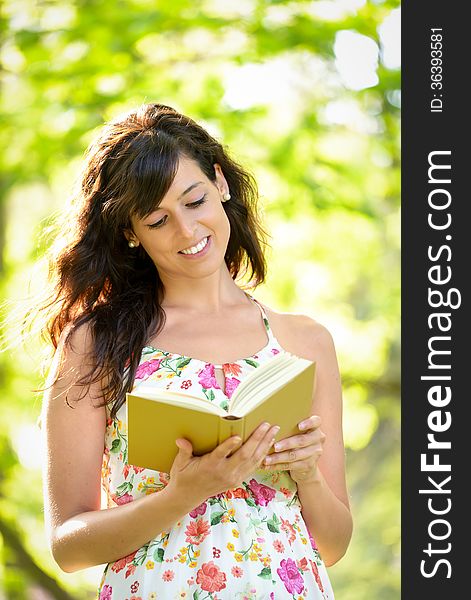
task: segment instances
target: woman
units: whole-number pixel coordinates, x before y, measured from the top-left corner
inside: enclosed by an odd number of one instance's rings
[[[56,350],[44,398],[42,416],[46,453],[44,473],[45,516],[51,551],[58,565],[67,573],[107,562],[98,593],[100,599],[196,598],[334,598],[326,568],[341,559],[351,538],[352,524],[345,479],[341,387],[333,340],[325,327],[306,316],[278,313],[261,304],[235,283],[238,277],[247,276],[253,287],[265,279],[264,236],[255,213],[257,190],[252,177],[233,161],[219,143],[191,119],[164,105],[148,104],[107,125],[89,152],[76,204],[77,216],[68,215],[69,231],[55,261],[56,281],[54,293],[46,307],[49,312],[48,333]],[[202,457],[193,456],[190,440],[177,439],[178,453],[169,474],[142,469],[127,462],[125,394],[145,381],[190,392],[224,406],[239,382],[255,367],[284,350],[317,362],[317,378],[311,417],[299,424],[300,434],[276,442],[273,455],[267,456],[278,430],[276,423],[262,423],[245,443],[233,436]],[[101,509],[100,486],[106,491],[108,508]]]

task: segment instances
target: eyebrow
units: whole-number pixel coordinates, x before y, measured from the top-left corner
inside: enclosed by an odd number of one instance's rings
[[[191,191],[197,186],[200,184],[201,184],[205,183],[201,181],[198,181],[189,186],[179,197],[178,199],[180,199]]]

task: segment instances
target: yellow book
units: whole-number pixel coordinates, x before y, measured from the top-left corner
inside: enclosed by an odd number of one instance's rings
[[[192,443],[194,455],[201,455],[211,451],[219,444],[232,435],[239,435],[244,442],[263,421],[280,426],[277,439],[299,434],[298,423],[309,416],[311,412],[316,363],[283,351],[261,365],[242,380],[232,395],[227,411],[205,399],[181,392],[162,389],[144,383],[133,392],[127,394],[126,410],[128,433],[128,463],[157,471],[169,472],[178,451],[175,441],[179,437],[188,439]]]

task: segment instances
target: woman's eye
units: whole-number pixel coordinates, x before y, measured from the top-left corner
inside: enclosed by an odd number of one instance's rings
[[[198,200],[191,203],[188,203],[186,206],[190,208],[196,208],[205,202],[206,198],[206,193],[202,198]],[[158,228],[164,225],[167,219],[167,215],[155,223],[151,224],[147,226],[152,229]]]
[[[186,206],[191,208],[195,208],[205,202],[206,197],[206,193],[202,198],[194,202],[187,204]]]
[[[166,218],[166,216],[164,216],[164,217],[155,223],[148,225],[148,227],[152,229],[161,227],[165,222]]]

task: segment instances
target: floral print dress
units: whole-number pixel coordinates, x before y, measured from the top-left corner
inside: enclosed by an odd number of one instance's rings
[[[163,532],[127,556],[106,565],[98,590],[98,600],[151,600],[158,599],[225,600],[334,599],[333,593],[327,572],[314,540],[303,519],[296,485],[287,471],[269,472],[258,470],[238,487],[209,498],[186,515],[169,530]],[[259,307],[268,337],[267,345],[255,355],[229,364],[216,365],[148,346],[144,347],[135,380],[134,390],[144,381],[169,389],[186,390],[228,410],[228,399],[245,376],[262,363],[283,350],[273,334],[263,307],[251,296],[247,294]],[[102,484],[106,494],[108,507],[124,504],[151,493],[159,493],[169,482],[169,474],[130,465],[127,460],[127,437],[125,403],[113,420],[108,412],[102,472]],[[220,388],[215,376],[215,368],[222,368],[225,376],[225,391]]]

